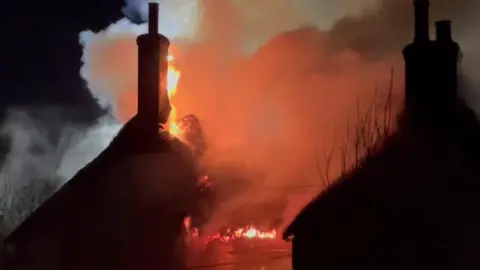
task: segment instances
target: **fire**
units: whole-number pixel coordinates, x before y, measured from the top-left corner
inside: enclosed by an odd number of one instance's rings
[[[249,239],[253,238],[268,239],[272,239],[276,237],[276,230],[269,231],[267,232],[263,232],[257,229],[253,226],[249,226],[251,227],[237,229],[234,233],[237,238],[240,237],[249,238]]]
[[[182,133],[176,121],[177,117],[177,112],[176,108],[173,103],[172,100],[176,93],[179,79],[180,79],[181,72],[175,67],[174,62],[174,57],[170,54],[167,59],[168,61],[167,84],[167,89],[168,97],[170,101],[171,105],[171,111],[169,117],[168,123],[167,124],[168,130],[170,134],[177,137]]]
[[[224,233],[218,233],[205,236],[207,243],[217,240],[221,242],[227,242],[233,240],[242,238],[247,239],[276,239],[277,234],[275,229],[268,231],[261,231],[251,224],[242,228],[229,229]],[[171,110],[167,124],[168,130],[171,135],[178,137],[183,133],[177,122],[177,111],[175,106],[172,101],[172,100],[176,93],[178,83],[181,73],[174,65],[174,57],[170,54],[167,59],[168,61],[167,86],[167,91],[171,106]],[[199,233],[197,228],[191,228],[191,218],[187,217],[184,221],[184,226],[188,235],[195,237],[199,237]],[[212,184],[207,176],[203,176],[199,178],[199,183],[203,184],[207,187]]]
[[[228,229],[223,233],[218,232],[214,234],[204,236],[207,243],[212,242],[217,240],[221,242],[229,242],[229,241],[243,238],[244,239],[276,239],[277,233],[275,229],[267,231],[262,231],[258,229],[253,225],[247,225],[247,226],[240,228],[233,229],[231,228]],[[186,217],[184,220],[184,226],[186,230],[187,234],[193,237],[199,237],[199,232],[197,228],[191,226],[191,217]]]
[[[262,239],[272,239],[276,238],[276,230],[266,231],[261,231],[256,228],[252,225],[249,225],[248,227],[236,229],[233,234],[234,234],[234,238],[240,238],[255,239],[253,238]]]
[[[206,235],[206,242],[208,243],[216,241],[223,242],[228,242],[239,239],[245,239],[249,240],[258,239],[276,239],[277,233],[275,229],[268,231],[262,231],[258,229],[253,225],[249,225],[243,228],[232,229],[228,229],[225,233],[218,233],[211,235]],[[196,231],[196,235],[198,235],[198,231]]]

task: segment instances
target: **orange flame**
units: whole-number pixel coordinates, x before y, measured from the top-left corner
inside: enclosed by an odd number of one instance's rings
[[[245,228],[241,228],[234,231],[234,234],[236,238],[242,237],[252,239],[252,238],[269,239],[274,239],[276,236],[276,230],[266,231],[268,232],[263,232],[257,229],[252,225]]]
[[[222,234],[218,232],[212,235],[208,235],[205,237],[207,244],[214,241],[225,242],[229,242],[238,239],[277,239],[277,233],[275,229],[268,231],[262,231],[258,229],[253,225],[249,225],[243,228],[231,229],[227,229],[226,233]],[[199,237],[198,229],[194,228],[189,231],[193,237]]]
[[[167,92],[171,105],[171,110],[167,124],[168,130],[171,135],[178,137],[182,133],[176,121],[177,117],[177,110],[172,101],[172,100],[176,93],[179,79],[180,79],[181,72],[175,67],[174,62],[174,57],[170,54],[167,59],[168,61],[167,85]]]

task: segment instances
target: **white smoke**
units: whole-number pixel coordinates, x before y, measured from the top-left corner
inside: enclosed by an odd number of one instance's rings
[[[44,188],[49,187],[53,188],[62,184],[62,182],[57,176],[56,172],[62,156],[61,152],[63,147],[56,148],[52,146],[47,129],[40,121],[34,119],[27,112],[20,110],[10,110],[0,130],[2,137],[9,139],[9,151],[5,158],[0,171],[0,202],[2,211],[0,217],[0,236],[3,236],[11,230],[35,207],[43,200],[43,194],[54,192],[51,190],[44,190]],[[66,136],[70,136],[70,129],[66,128],[64,132]]]
[[[231,117],[236,125],[231,134],[221,133],[213,139],[219,148],[222,143],[232,149],[233,140],[239,140],[238,150],[233,150],[232,159],[236,158],[233,162],[252,162],[252,167],[262,166],[269,174],[266,180],[273,184],[282,184],[311,173],[297,173],[305,167],[305,153],[312,150],[312,140],[318,140],[318,132],[303,141],[304,145],[299,146],[299,137],[309,132],[295,125],[308,119],[318,111],[312,108],[313,99],[306,103],[303,111],[297,110],[297,115],[290,117],[284,103],[257,106],[258,114],[255,119],[252,113],[246,113],[240,120],[234,106],[228,108],[226,100],[235,101],[234,91],[238,91],[238,104],[243,104],[246,97],[253,99],[259,103],[264,92],[279,91],[280,100],[285,100],[285,92],[296,84],[301,89],[297,76],[290,81],[288,76],[283,76],[286,85],[256,85],[253,77],[251,89],[245,91],[232,87],[234,80],[249,81],[250,72],[246,70],[231,71],[239,59],[247,59],[262,46],[280,33],[307,25],[314,25],[320,29],[329,29],[335,21],[347,14],[358,15],[365,9],[372,7],[376,0],[360,1],[344,0],[333,3],[329,1],[253,0],[164,0],[159,2],[159,31],[170,39],[175,58],[187,57],[190,64],[180,68],[183,74],[180,83],[192,83],[179,88],[179,95],[190,95],[186,92],[192,93],[191,98],[202,96],[195,104],[205,104],[219,100],[221,108],[214,111],[223,111],[226,118]],[[132,116],[136,108],[127,108],[126,102],[135,96],[137,76],[137,47],[135,43],[136,36],[147,31],[147,24],[136,25],[125,18],[96,33],[88,30],[80,33],[80,42],[84,48],[82,74],[92,94],[102,106],[111,110],[112,114],[120,123]],[[330,66],[340,66],[343,70],[335,75],[336,79],[325,84],[336,90],[350,88],[350,83],[339,83],[341,75],[353,77],[354,84],[358,82],[371,90],[375,87],[366,77],[377,67],[363,66],[362,58],[348,51],[340,57],[333,59],[319,55]],[[144,22],[147,14],[146,1],[128,1],[125,10],[129,18],[138,17]],[[223,121],[216,117],[202,115],[202,108],[186,106],[188,111],[198,114],[207,132],[218,132],[211,126],[219,127]],[[280,114],[286,114],[284,123],[264,129],[259,129],[263,122],[274,123]],[[320,77],[309,77],[303,83],[320,80],[324,77],[334,77],[324,72]],[[247,119],[258,120],[258,124],[243,126]],[[265,69],[270,69],[272,59],[266,59]],[[304,66],[291,67],[293,72],[299,72]],[[252,97],[247,96],[257,88],[259,95]],[[226,78],[222,81],[221,76],[234,76],[238,74],[239,78]],[[362,65],[366,71],[352,72]],[[251,148],[260,145],[252,155]],[[318,56],[305,58],[305,63]],[[298,161],[292,161],[297,156],[304,156]],[[321,17],[314,10],[323,10]],[[192,61],[205,64],[191,65]],[[294,134],[297,128],[302,135]],[[279,160],[282,155],[291,157]],[[303,55],[297,60],[302,63]],[[296,52],[290,52],[293,59]],[[247,104],[248,111],[253,104]],[[221,130],[229,130],[228,125]],[[281,144],[286,150],[278,148]],[[221,154],[225,159],[229,155]]]
[[[375,86],[381,91],[387,90],[391,67],[395,68],[394,88],[403,89],[403,63],[400,50],[412,37],[412,2],[403,0],[262,0],[204,0],[188,1],[164,0],[160,2],[159,30],[171,40],[175,56],[188,58],[185,62],[179,61],[182,78],[175,102],[180,111],[186,110],[199,116],[206,131],[218,149],[214,151],[222,160],[230,159],[269,170],[267,180],[282,186],[297,178],[315,179],[315,172],[311,172],[313,148],[331,138],[332,123],[344,123],[349,110],[354,110],[357,97],[364,97],[370,101]],[[79,35],[84,49],[82,75],[88,83],[90,90],[103,106],[110,108],[115,118],[121,122],[129,118],[136,109],[126,106],[136,90],[136,52],[135,35],[146,32],[146,24],[137,26],[125,19],[98,33],[87,31]],[[465,36],[470,36],[475,32],[467,31],[460,10],[474,2],[469,0],[457,1],[455,8],[445,0],[432,1],[432,20],[451,18],[454,22],[454,36],[463,44]],[[147,18],[145,1],[128,1],[126,11],[137,14],[143,21]],[[281,33],[304,26],[315,26],[301,33],[272,41]],[[466,68],[471,75],[475,64]],[[276,127],[271,124],[280,118]],[[264,44],[275,44],[265,49]]]
[[[112,24],[102,31],[96,33],[90,30],[86,30],[80,33],[79,38],[80,43],[84,48],[82,56],[83,65],[80,72],[93,96],[94,96],[102,107],[111,109],[112,113],[116,116],[116,107],[119,101],[118,98],[125,89],[129,91],[136,91],[136,85],[129,85],[126,89],[124,86],[126,82],[121,80],[122,77],[127,78],[136,73],[137,68],[136,61],[126,61],[136,63],[130,67],[121,67],[115,70],[103,67],[101,61],[110,53],[108,43],[112,40],[116,40],[125,43],[124,59],[119,60],[119,64],[125,63],[125,58],[130,59],[136,59],[136,51],[126,49],[135,46],[135,40],[138,35],[146,33],[148,27],[147,22],[139,25],[132,23],[129,19],[124,18]],[[197,29],[200,18],[200,10],[198,0],[173,0],[168,1],[161,1],[159,12],[159,31],[170,39],[175,40],[191,41],[197,37]],[[127,9],[139,12],[144,16],[147,1],[135,0],[127,1]],[[119,72],[126,72],[129,74],[124,74]]]
[[[14,228],[48,197],[72,177],[76,172],[93,159],[104,149],[119,130],[121,126],[110,117],[103,117],[95,124],[89,127],[71,124],[64,121],[53,121],[48,117],[53,117],[68,113],[65,109],[46,109],[29,110],[21,109],[10,109],[0,129],[0,136],[8,140],[9,148],[0,169],[0,237],[6,235]]]
[[[119,108],[124,104],[125,93],[136,92],[136,36],[147,31],[147,25],[143,23],[138,25],[130,21],[143,22],[147,19],[147,0],[127,0],[123,12],[127,16],[99,32],[86,30],[79,34],[79,41],[83,47],[81,75],[100,106],[108,110],[109,114],[90,127],[66,126],[61,129],[60,142],[53,143],[48,140],[47,129],[42,122],[35,121],[30,114],[23,112],[12,113],[3,126],[2,133],[12,140],[10,151],[1,169],[0,196],[4,198],[23,198],[19,193],[8,193],[12,188],[21,191],[24,186],[40,186],[51,185],[54,190],[65,182],[106,147],[130,115],[123,115]],[[392,3],[389,10],[375,22],[375,16],[365,16],[365,24],[360,15],[373,11],[380,0],[262,0],[160,0],[159,31],[171,40],[173,49],[179,50],[179,54],[188,54],[190,48],[199,49],[206,37],[213,44],[207,44],[215,52],[230,49],[236,44],[244,56],[251,54],[273,37],[286,30],[291,30],[306,25],[313,25],[320,29],[330,29],[339,19],[348,15],[348,20],[335,29],[334,33],[342,32],[335,37],[350,39],[366,32],[371,36],[382,36],[384,43],[397,42],[395,28],[407,21],[403,13],[405,6],[410,13],[411,5],[404,0],[392,1],[381,1]],[[379,74],[378,70],[384,70],[387,65],[376,68],[365,64],[360,56],[349,50],[327,57],[322,54],[333,53],[322,47],[313,57],[297,52],[287,52],[295,59],[307,62],[316,57],[320,59],[317,66],[308,68],[316,69],[313,75],[305,76],[300,87],[294,79],[271,73],[287,82],[281,86],[272,87],[281,97],[283,89],[301,89],[313,96],[300,101],[304,109],[314,100],[313,91],[319,90],[309,85],[320,83],[324,94],[317,105],[322,108],[326,119],[315,119],[320,125],[327,120],[331,122],[338,120],[337,111],[352,104],[332,105],[336,101],[355,98],[353,86],[371,89],[376,81],[366,80],[371,74]],[[198,81],[195,86],[199,89],[184,89],[190,91],[211,89],[211,93],[203,90],[201,94],[214,101],[229,96],[228,100],[246,103],[250,97],[235,95],[235,91],[245,91],[240,87],[230,91],[217,80],[207,84],[209,76],[219,76],[218,67],[212,69],[217,59],[209,58],[209,67],[198,65],[194,73],[207,79]],[[258,73],[242,70],[241,63],[234,62],[233,52],[226,56],[222,54],[221,58],[232,57],[233,66],[254,82]],[[303,74],[305,65],[293,63],[292,71]],[[16,207],[11,199],[4,199],[4,208],[12,209]],[[236,82],[246,80],[233,71],[231,75]],[[308,121],[305,116],[316,114],[317,110],[306,110],[302,117]],[[249,140],[241,134],[237,137],[231,136],[232,141]],[[232,106],[223,105],[224,114],[228,117]],[[467,34],[476,32],[463,31],[462,38],[477,36]],[[475,63],[466,67],[471,71],[478,70]],[[235,122],[236,130],[242,128],[243,122]],[[467,16],[450,16],[455,21]],[[286,154],[275,148],[271,148],[279,152],[278,157]],[[400,13],[395,5],[402,2]],[[221,54],[208,52],[211,57]],[[285,122],[296,120],[284,117]],[[267,64],[265,69],[271,68],[273,64]],[[289,139],[290,133],[284,141],[295,141]],[[470,38],[472,44],[478,39]],[[255,88],[265,90],[262,85]],[[279,108],[285,104],[278,102]],[[277,163],[276,158],[269,163]],[[262,146],[271,140],[266,139]],[[304,51],[311,52],[307,46]],[[200,57],[198,61],[206,61]],[[400,47],[405,43],[401,40]]]
[[[116,109],[119,93],[114,91],[125,82],[111,80],[111,76],[91,68],[99,63],[91,63],[96,60],[91,54],[91,48],[94,44],[99,45],[110,39],[120,39],[124,38],[131,42],[135,42],[135,36],[147,32],[147,24],[134,24],[128,18],[123,18],[97,33],[87,30],[80,33],[80,42],[84,49],[82,58],[84,65],[80,72],[93,96],[98,102],[99,106],[108,110],[108,114],[89,127],[72,125],[64,122],[50,123],[49,116],[59,116],[67,112],[60,109],[40,109],[40,113],[46,116],[42,119],[37,119],[38,109],[34,112],[22,109],[12,109],[0,129],[0,134],[9,141],[8,153],[0,169],[0,237],[6,235],[37,207],[42,202],[78,172],[83,167],[105,149],[121,128],[124,119],[119,119]],[[186,0],[176,0],[174,1],[161,1],[159,30],[170,38],[180,38],[186,40],[192,40],[195,36],[198,23],[198,1]],[[122,11],[131,19],[136,18],[145,22],[147,10],[147,1],[141,1],[129,0]],[[135,64],[128,71],[136,73],[137,68]],[[52,141],[51,137],[58,137],[57,141]],[[132,85],[132,90],[136,89],[136,85]],[[136,54],[136,52],[128,52],[127,54]],[[56,132],[61,134],[51,135]]]
[[[73,136],[70,143],[63,153],[60,163],[56,171],[58,177],[64,181],[67,181],[73,177],[79,170],[96,157],[106,148],[114,137],[120,130],[122,126],[114,118],[106,116],[98,120],[96,124],[90,127],[83,132],[78,133]]]

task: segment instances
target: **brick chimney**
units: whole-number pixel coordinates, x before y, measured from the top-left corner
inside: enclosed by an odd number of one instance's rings
[[[158,33],[158,19],[159,7],[158,3],[149,3],[148,33],[141,35],[137,37],[138,53],[138,98],[137,109],[138,107],[137,117],[142,126],[142,132],[146,132],[145,136],[154,136],[158,135],[160,124],[164,124],[167,120],[170,110],[166,86],[166,81],[168,69],[168,51],[170,43],[168,38]]]

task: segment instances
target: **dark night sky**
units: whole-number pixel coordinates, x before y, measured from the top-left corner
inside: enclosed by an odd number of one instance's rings
[[[29,0],[27,1],[10,1],[7,7],[3,7],[3,36],[1,44],[1,90],[0,105],[3,112],[6,108],[17,105],[22,106],[56,105],[72,107],[80,106],[80,114],[84,115],[84,119],[93,118],[99,111],[79,75],[81,52],[81,48],[78,41],[78,34],[85,29],[99,30],[122,17],[121,8],[124,4],[123,0],[57,0],[37,1]]]

